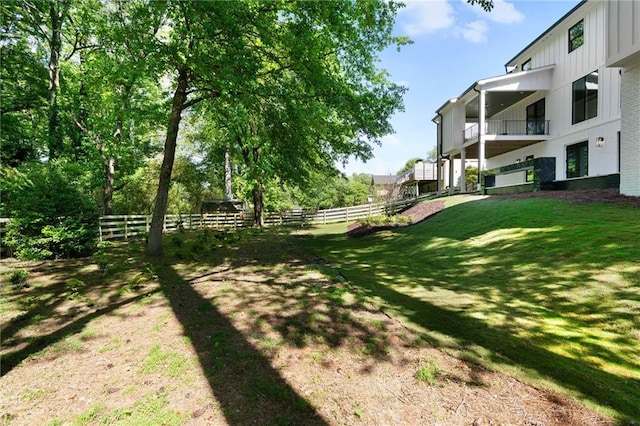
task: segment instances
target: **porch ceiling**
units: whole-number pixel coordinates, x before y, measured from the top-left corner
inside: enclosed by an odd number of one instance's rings
[[[494,141],[489,141],[485,142],[485,158],[489,158],[541,142],[540,141],[526,140],[496,140]],[[479,159],[479,143],[475,143],[466,147],[466,159]]]
[[[486,93],[486,115],[487,119],[499,113],[505,109],[515,104],[534,93],[536,91],[504,91],[498,92],[491,91]],[[479,117],[477,100],[475,100],[466,104],[466,119],[478,119]]]

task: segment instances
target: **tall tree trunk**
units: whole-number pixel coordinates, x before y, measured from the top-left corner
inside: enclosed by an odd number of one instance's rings
[[[233,200],[232,179],[231,162],[228,144],[225,151],[225,200]]]
[[[259,181],[254,187],[252,191],[254,207],[254,225],[260,227],[264,227],[264,185],[262,181]]]
[[[181,114],[184,109],[187,98],[187,90],[189,83],[189,70],[185,67],[180,67],[178,75],[177,86],[173,98],[171,115],[169,119],[164,149],[164,155],[160,173],[158,187],[150,229],[148,243],[148,255],[154,257],[162,256],[163,252],[162,243],[162,237],[164,218],[167,208],[169,187],[175,156],[179,126],[181,119]]]
[[[61,155],[63,149],[63,145],[60,124],[58,97],[60,84],[60,70],[61,36],[62,24],[65,12],[65,4],[61,5],[56,1],[51,1],[49,8],[49,16],[51,27],[51,35],[49,41],[49,87],[48,140],[49,159],[54,159]]]
[[[115,171],[115,159],[113,155],[109,155],[103,165],[105,176],[105,185],[103,191],[103,215],[111,215],[112,213],[111,201],[112,201],[114,191]]]

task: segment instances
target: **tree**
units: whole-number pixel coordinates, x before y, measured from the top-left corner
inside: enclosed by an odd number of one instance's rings
[[[46,121],[41,118],[46,115],[47,97],[47,69],[30,50],[26,39],[19,38],[0,45],[0,79],[2,86],[0,93],[0,144],[2,148],[0,152],[0,159],[3,164],[13,167],[17,167],[25,162],[36,160],[43,154],[43,147],[41,134],[46,134]]]
[[[174,88],[156,200],[149,238],[148,253],[154,257],[162,254],[162,227],[182,113],[191,107],[204,101],[216,100],[218,110],[248,118],[245,125],[233,129],[235,150],[243,159],[253,184],[254,208],[258,225],[262,216],[264,185],[277,169],[280,179],[289,179],[296,173],[296,179],[303,180],[308,169],[328,167],[337,157],[355,155],[365,158],[371,155],[371,144],[391,130],[387,118],[401,106],[402,88],[391,83],[375,67],[376,53],[390,44],[405,41],[391,35],[397,4],[381,2],[303,2],[299,3],[257,2],[171,2],[150,4],[151,14],[163,15],[165,23],[171,23],[162,40],[153,39],[157,50],[163,53],[168,68],[173,69]],[[296,126],[307,122],[303,129]]]
[[[167,210],[169,189],[175,156],[180,122],[184,111],[201,102],[219,97],[223,86],[239,81],[244,71],[250,71],[242,77],[251,78],[251,56],[243,41],[244,28],[258,16],[249,3],[239,2],[187,2],[170,1],[149,4],[150,15],[155,16],[162,25],[163,36],[159,38],[154,37],[149,39],[151,49],[157,50],[161,56],[158,60],[164,65],[165,69],[173,74],[174,86],[170,113],[168,118],[162,162],[149,236],[148,251],[149,256],[162,256],[162,232],[165,214]]]
[[[63,154],[64,144],[64,135],[61,111],[61,71],[63,62],[69,59],[80,49],[85,48],[80,44],[83,34],[83,23],[92,21],[86,15],[97,8],[94,4],[89,4],[90,0],[85,0],[73,2],[69,0],[42,0],[38,1],[22,0],[17,0],[2,3],[2,13],[4,21],[4,28],[9,31],[14,39],[23,39],[29,42],[47,64],[48,73],[47,126],[47,143],[49,159],[59,158]]]
[[[154,77],[153,62],[148,61],[149,54],[135,35],[136,30],[125,24],[135,12],[135,3],[123,3],[115,2],[109,11],[105,10],[94,19],[92,38],[95,48],[80,52],[80,63],[67,73],[73,76],[75,96],[71,100],[71,115],[77,129],[73,155],[77,161],[87,162],[96,171],[97,185],[101,187],[102,212],[106,215],[112,214],[111,202],[116,191],[122,188],[127,181],[125,177],[135,171],[142,163],[145,158],[157,152],[151,133],[160,125],[160,116],[156,111],[161,110],[161,94]],[[149,37],[158,32],[156,28],[148,32]],[[153,28],[153,20],[145,23]]]

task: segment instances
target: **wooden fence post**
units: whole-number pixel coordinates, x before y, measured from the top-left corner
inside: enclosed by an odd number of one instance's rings
[[[124,218],[124,232],[125,240],[128,240],[128,230],[127,215],[125,215]]]

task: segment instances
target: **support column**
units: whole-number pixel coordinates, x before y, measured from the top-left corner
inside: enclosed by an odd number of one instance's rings
[[[479,182],[481,190],[483,190],[484,184],[482,177],[482,173],[485,168],[485,148],[486,126],[486,91],[481,90],[479,96],[479,143],[478,166],[478,170]]]
[[[449,195],[452,195],[454,191],[454,159],[452,154],[449,159],[449,175],[448,179],[449,181]]]
[[[625,69],[622,75],[622,82],[621,135],[620,158],[620,193],[629,196],[640,196],[640,169],[637,164],[640,164],[640,65],[630,69]]]
[[[460,192],[462,193],[467,193],[466,182],[466,148],[463,147],[461,153],[461,173]]]
[[[438,157],[436,165],[436,174],[437,184],[436,189],[437,193],[441,193],[443,189],[442,180],[442,160],[438,154]]]

